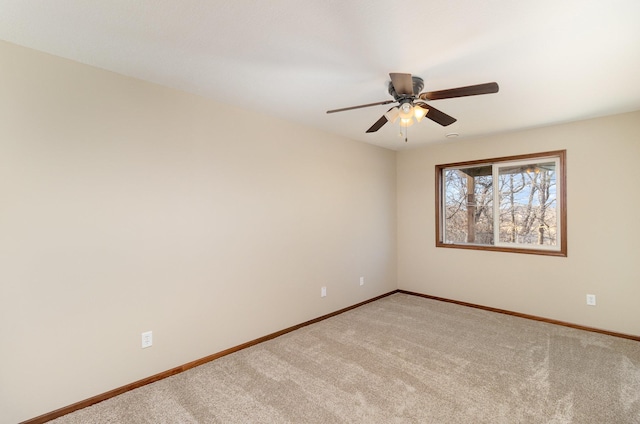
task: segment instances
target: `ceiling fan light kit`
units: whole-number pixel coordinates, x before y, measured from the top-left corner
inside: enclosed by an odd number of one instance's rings
[[[398,106],[393,107],[380,117],[366,132],[369,133],[378,131],[387,122],[395,123],[399,119],[401,128],[406,128],[414,124],[414,120],[419,123],[425,116],[431,120],[443,126],[451,125],[456,119],[422,101],[427,100],[435,100],[495,93],[499,91],[498,83],[494,82],[437,91],[420,93],[424,86],[424,79],[407,73],[389,73],[390,79],[388,86],[388,92],[395,99],[331,110],[326,113],[332,113],[398,102]]]

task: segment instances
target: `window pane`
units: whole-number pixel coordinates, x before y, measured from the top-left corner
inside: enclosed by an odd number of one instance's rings
[[[555,246],[557,242],[556,164],[554,161],[500,166],[498,173],[500,201],[499,210],[499,239],[501,243]]]
[[[444,192],[444,208],[443,213],[445,217],[444,224],[445,243],[493,244],[494,240],[493,225],[493,179],[491,166],[484,165],[482,166],[443,170]]]
[[[436,165],[436,246],[440,247],[557,256],[567,257],[567,231],[565,150],[553,151],[446,164]]]

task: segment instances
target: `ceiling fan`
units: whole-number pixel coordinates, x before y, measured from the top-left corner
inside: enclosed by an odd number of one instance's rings
[[[424,100],[435,100],[494,93],[498,92],[499,88],[498,84],[494,82],[429,92],[420,93],[424,86],[424,82],[422,78],[406,73],[389,73],[390,79],[388,86],[388,92],[394,99],[378,102],[330,110],[326,113],[332,113],[379,105],[389,104],[397,102],[398,106],[391,108],[376,121],[366,132],[370,133],[378,131],[381,127],[389,121],[395,122],[399,117],[401,126],[406,127],[412,125],[414,118],[418,123],[425,117],[443,126],[447,126],[454,123],[456,119],[424,102]]]

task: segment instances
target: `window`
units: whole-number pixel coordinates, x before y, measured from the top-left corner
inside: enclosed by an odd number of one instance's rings
[[[446,247],[502,251],[561,256],[567,256],[565,150],[550,152],[442,165],[436,165],[436,215],[437,219],[436,236],[436,247]]]

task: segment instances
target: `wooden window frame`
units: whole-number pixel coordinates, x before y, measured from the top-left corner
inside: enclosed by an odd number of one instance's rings
[[[435,167],[435,181],[436,235],[436,247],[517,253],[552,256],[567,257],[567,206],[566,167],[566,150],[551,151],[494,158],[437,165]],[[552,249],[516,247],[509,247],[502,245],[465,244],[447,243],[443,242],[443,229],[442,212],[444,191],[443,182],[443,171],[448,168],[466,167],[497,164],[504,162],[524,161],[541,159],[550,157],[558,158],[560,166],[556,174],[556,183],[559,187],[557,199],[560,215],[559,219],[560,223],[560,243],[559,248]]]

